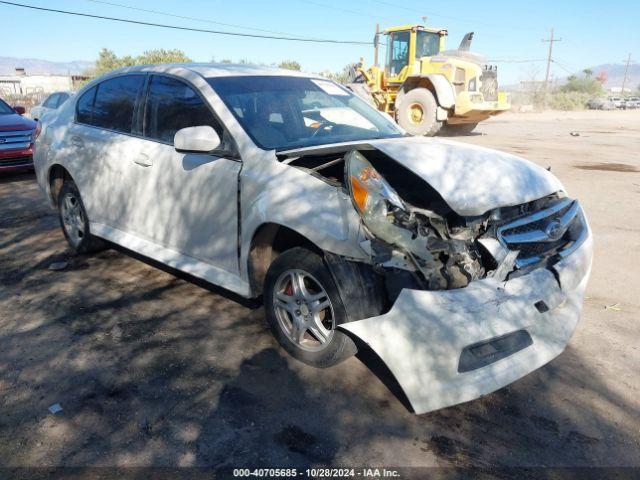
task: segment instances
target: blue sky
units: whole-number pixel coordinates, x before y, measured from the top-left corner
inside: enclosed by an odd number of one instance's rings
[[[557,62],[551,71],[559,78],[588,66],[604,63],[621,63],[628,53],[640,61],[640,1],[548,1],[522,2],[495,0],[475,1],[451,0],[432,2],[409,0],[270,0],[163,0],[107,0],[112,3],[127,4],[133,7],[167,12],[200,19],[191,20],[162,16],[84,0],[16,0],[21,3],[145,21],[211,29],[260,33],[264,32],[210,23],[219,22],[301,36],[370,41],[377,21],[382,27],[396,24],[421,23],[421,16],[428,16],[427,25],[449,29],[449,47],[456,47],[465,32],[475,31],[473,50],[498,61],[501,83],[510,84],[544,76],[545,62],[532,60],[545,59],[548,44],[540,42],[549,35],[549,28],[553,26],[562,41],[553,45]],[[298,60],[306,71],[338,70],[363,56],[368,62],[372,62],[373,50],[369,46],[316,44],[229,37],[124,24],[34,11],[0,4],[2,27],[0,31],[0,53],[4,56],[39,58],[53,61],[94,60],[100,48],[108,47],[119,55],[140,53],[151,48],[179,48],[196,61],[209,61],[213,58],[249,59],[256,62],[271,63],[290,58]]]

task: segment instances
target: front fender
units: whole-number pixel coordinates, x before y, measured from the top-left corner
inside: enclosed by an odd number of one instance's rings
[[[456,96],[454,88],[445,76],[441,74],[427,74],[429,75],[412,76],[407,79],[400,89],[398,95],[397,103],[400,103],[403,95],[410,90],[417,87],[423,86],[424,80],[427,80],[432,86],[439,106],[446,109],[452,108],[455,106]]]
[[[440,106],[446,109],[454,107],[456,97],[454,89],[450,82],[444,75],[438,74],[430,74],[425,77],[433,84],[435,89],[437,100]]]
[[[266,161],[264,165],[244,171],[241,176],[241,197],[240,202],[242,227],[241,238],[241,269],[246,276],[251,242],[258,228],[266,223],[279,225],[289,228],[304,237],[324,251],[356,259],[367,259],[366,253],[360,248],[358,240],[360,225],[360,218],[354,209],[347,193],[340,188],[332,185],[297,168],[275,162]]]

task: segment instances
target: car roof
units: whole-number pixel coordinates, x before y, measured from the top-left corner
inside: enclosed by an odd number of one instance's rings
[[[214,77],[237,76],[290,76],[310,78],[323,78],[318,75],[273,67],[247,64],[237,64],[195,63],[174,63],[172,64],[150,65],[142,65],[122,68],[109,73],[109,74],[140,72],[145,72],[168,73],[178,74],[185,71],[192,71],[206,78]]]

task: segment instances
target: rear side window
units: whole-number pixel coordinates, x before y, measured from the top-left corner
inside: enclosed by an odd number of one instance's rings
[[[97,87],[93,87],[83,94],[78,100],[76,107],[76,122],[91,125],[94,100]]]
[[[58,95],[58,99],[57,103],[56,108],[61,106],[69,97],[70,95],[67,93],[61,93],[59,94]]]
[[[43,104],[44,107],[53,109],[57,108],[59,96],[60,95],[56,93],[49,96]]]
[[[178,80],[169,77],[153,76],[151,82],[147,99],[144,127],[144,135],[149,138],[163,142],[173,144],[174,136],[177,131],[183,128],[208,125],[215,129],[222,136],[222,129],[207,106],[195,90],[188,85]]]
[[[94,103],[91,124],[95,126],[120,132],[127,133],[131,133],[132,129],[134,112],[136,101],[144,83],[144,75],[128,75],[107,80],[99,84]]]

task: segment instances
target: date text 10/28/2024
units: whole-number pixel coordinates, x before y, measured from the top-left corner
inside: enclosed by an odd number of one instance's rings
[[[330,478],[400,478],[400,473],[396,470],[380,468],[362,468],[358,469],[350,468],[315,468],[300,470],[293,468],[271,468],[243,469],[233,469],[233,477],[240,477],[277,478],[291,478],[296,477],[317,479]]]

